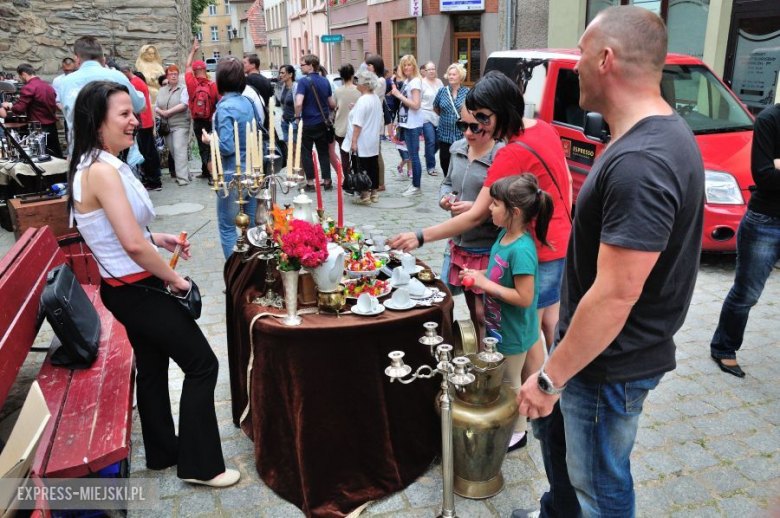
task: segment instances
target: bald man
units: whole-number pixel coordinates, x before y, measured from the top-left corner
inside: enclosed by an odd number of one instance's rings
[[[560,338],[543,368],[525,382],[518,397],[520,413],[536,420],[535,433],[540,438],[551,490],[542,497],[541,516],[608,516],[631,517],[635,515],[635,499],[629,461],[644,400],[665,374],[675,368],[674,335],[682,325],[692,297],[700,255],[704,194],[704,167],[697,144],[689,127],[661,96],[660,86],[667,49],[667,32],[660,17],[640,7],[612,7],[601,12],[588,27],[579,42],[581,57],[575,69],[580,78],[580,108],[601,113],[612,131],[612,142],[594,165],[580,192],[567,257],[561,299]],[[525,516],[526,510],[517,510],[513,516]]]

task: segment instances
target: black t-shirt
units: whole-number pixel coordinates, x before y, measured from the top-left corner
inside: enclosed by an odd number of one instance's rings
[[[602,243],[629,249],[661,253],[644,286],[641,295],[616,339],[595,359],[581,371],[582,376],[593,382],[617,382],[648,378],[674,369],[676,365],[673,337],[684,321],[692,296],[698,268],[702,234],[704,195],[704,168],[700,152],[691,131],[677,113],[667,116],[654,116],[643,119],[610,146],[596,162],[580,191],[566,261],[559,329],[561,338],[566,333],[577,306],[596,278],[599,247]]]
[[[758,114],[755,121],[751,157],[751,169],[756,188],[752,195],[748,205],[749,209],[758,213],[773,217],[780,217],[780,170],[774,166],[774,159],[780,158],[780,103],[765,109]]]
[[[264,102],[267,108],[269,105],[270,98],[273,94],[273,87],[269,79],[259,73],[251,73],[246,76],[247,83],[252,86]]]

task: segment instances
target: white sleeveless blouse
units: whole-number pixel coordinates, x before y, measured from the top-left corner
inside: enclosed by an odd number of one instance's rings
[[[88,213],[80,213],[74,207],[71,212],[71,228],[75,219],[79,231],[94,254],[100,261],[98,265],[102,277],[109,278],[113,276],[118,278],[145,271],[144,269],[133,261],[123,248],[102,208]],[[82,174],[93,162],[103,162],[117,169],[127,198],[140,229],[152,247],[151,236],[146,227],[155,219],[154,209],[148,193],[142,184],[134,175],[128,165],[109,153],[95,150],[82,156],[70,187],[70,194],[76,202],[82,203]]]

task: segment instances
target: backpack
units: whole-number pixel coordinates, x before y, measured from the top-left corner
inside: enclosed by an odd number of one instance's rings
[[[195,119],[209,119],[212,114],[211,89],[211,83],[203,81],[204,82],[198,82],[193,95],[193,104],[191,116]]]

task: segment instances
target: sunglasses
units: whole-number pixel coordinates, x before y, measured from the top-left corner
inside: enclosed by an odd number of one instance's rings
[[[458,130],[463,133],[468,129],[472,132],[470,133],[477,135],[483,133],[485,130],[480,127],[480,123],[468,123],[459,119],[455,124]]]
[[[469,111],[470,114],[476,119],[479,124],[485,125],[489,125],[490,123],[490,118],[493,114],[494,113],[488,114],[477,112],[477,113]]]

